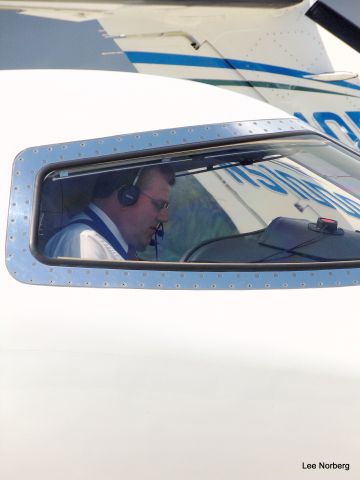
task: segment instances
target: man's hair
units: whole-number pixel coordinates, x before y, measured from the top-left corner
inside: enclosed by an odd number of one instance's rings
[[[99,174],[94,187],[93,194],[93,199],[100,198],[107,198],[115,191],[124,186],[129,186],[133,185],[136,179],[136,185],[140,188],[145,188],[150,177],[150,173],[156,171],[163,175],[169,185],[172,186],[175,184],[175,173],[173,168],[168,164],[160,164],[147,167],[123,170],[116,172],[110,172]]]

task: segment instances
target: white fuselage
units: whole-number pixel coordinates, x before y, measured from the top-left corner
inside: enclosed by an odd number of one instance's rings
[[[175,80],[131,74],[92,72],[37,71],[33,72],[3,72],[0,77],[3,133],[0,150],[0,249],[2,256],[0,273],[1,295],[0,346],[0,476],[2,480],[125,479],[238,479],[301,480],[304,475],[302,463],[335,462],[352,464],[346,478],[354,480],[360,476],[358,460],[360,373],[358,302],[358,287],[240,291],[157,290],[63,287],[20,283],[6,270],[4,257],[13,159],[22,150],[31,146],[172,127],[289,116],[268,105],[248,103],[246,97],[212,87]]]

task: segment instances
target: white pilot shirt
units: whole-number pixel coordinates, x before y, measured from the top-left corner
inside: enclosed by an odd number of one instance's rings
[[[66,226],[54,235],[47,243],[44,250],[45,255],[52,258],[65,257],[77,258],[91,260],[125,260],[109,243],[105,238],[85,224],[76,223]],[[126,253],[128,250],[128,246],[118,229],[112,221],[102,210],[92,203],[88,205],[98,216],[110,230],[120,243]],[[91,220],[89,216],[84,213],[80,213],[73,218],[71,222],[83,219]]]

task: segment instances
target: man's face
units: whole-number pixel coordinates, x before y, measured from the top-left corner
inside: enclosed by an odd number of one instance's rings
[[[128,244],[133,246],[139,251],[144,250],[149,244],[159,224],[168,222],[168,211],[165,207],[159,208],[164,202],[169,202],[170,190],[171,188],[163,174],[157,170],[150,170],[147,174],[145,185],[141,190],[139,199],[133,206],[127,207],[126,214],[121,226],[121,231]]]

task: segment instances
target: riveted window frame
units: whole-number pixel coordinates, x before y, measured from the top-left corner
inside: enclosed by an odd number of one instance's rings
[[[114,152],[108,155],[90,156],[83,156],[77,159],[61,161],[45,165],[37,172],[34,187],[33,206],[31,216],[32,221],[29,226],[29,249],[34,259],[47,268],[53,269],[76,269],[100,271],[115,271],[147,273],[153,272],[159,274],[163,272],[186,274],[186,272],[203,275],[214,275],[230,273],[235,274],[247,273],[258,275],[262,273],[277,274],[284,272],[297,273],[295,272],[328,271],[359,269],[360,261],[323,262],[293,263],[267,263],[259,264],[239,263],[233,264],[225,263],[189,263],[167,262],[135,262],[123,261],[119,262],[97,261],[89,261],[78,259],[54,259],[46,257],[39,252],[36,247],[37,241],[37,229],[40,195],[40,186],[43,178],[50,171],[68,167],[70,161],[72,167],[91,163],[96,164],[122,160],[130,165],[143,160],[145,155],[148,159],[155,159],[161,156],[175,154],[182,154],[208,148],[222,147],[251,141],[298,136],[315,132],[310,128],[305,128],[303,123],[299,122],[301,126],[293,131],[288,131],[264,133],[256,133],[252,135],[234,136],[230,138],[224,138],[179,144],[129,152],[119,153]],[[102,286],[99,284],[90,286]],[[194,129],[199,127],[188,127]],[[325,135],[319,135],[324,137],[328,139]],[[50,146],[46,148],[54,148]]]

